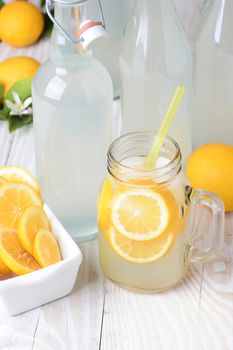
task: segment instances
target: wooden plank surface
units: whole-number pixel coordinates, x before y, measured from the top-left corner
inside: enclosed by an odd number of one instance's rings
[[[99,345],[101,330],[103,305],[104,301],[104,283],[103,278],[99,271],[97,255],[96,241],[81,245],[85,263],[81,267],[79,274],[78,279],[73,291],[69,296],[57,301],[41,307],[40,316],[34,338],[34,345],[33,349],[37,350],[41,350],[41,344],[49,345],[50,349],[66,350],[89,349],[98,349]]]
[[[181,350],[185,349],[202,350],[233,350],[233,258],[233,213],[227,215],[226,221],[225,244],[221,253],[212,261],[205,264],[191,265],[185,278],[177,287],[167,292],[151,295],[142,295],[126,291],[114,285],[103,277],[98,265],[97,242],[91,242],[81,246],[84,258],[76,284],[73,291],[69,296],[16,317],[6,317],[0,312],[0,350],[32,350],[93,350],[97,349],[106,350],[167,350],[174,349]],[[9,135],[6,123],[0,122],[0,164],[23,165],[35,174],[33,142],[33,128],[29,127]],[[25,49],[15,50],[4,44],[0,44],[0,60],[16,55],[28,55],[36,58],[42,62],[49,54],[49,40],[44,40],[37,44]],[[191,16],[192,10],[188,8],[189,12],[183,7],[188,5],[183,0],[176,0],[183,17]],[[119,103],[114,105],[115,129],[117,136],[119,125]]]
[[[220,253],[212,260],[204,265],[200,304],[200,312],[199,317],[201,326],[205,335],[205,349],[222,350],[226,350],[233,349],[233,213],[231,213],[226,215],[226,223],[224,247]]]
[[[175,288],[169,291],[163,293],[143,295],[131,293],[121,289],[107,281],[106,285],[105,312],[101,344],[101,349],[143,350],[152,349],[201,349],[201,347],[196,347],[201,344],[197,342],[197,337],[201,331],[197,321],[199,311],[200,287],[202,275],[202,266],[190,268],[184,280]]]

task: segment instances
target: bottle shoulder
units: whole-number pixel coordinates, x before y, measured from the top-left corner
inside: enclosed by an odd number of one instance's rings
[[[60,101],[71,98],[78,103],[82,101],[93,99],[98,100],[102,99],[113,94],[113,90],[111,78],[106,69],[96,60],[92,58],[88,65],[78,65],[74,67],[60,66],[56,65],[49,59],[40,66],[33,80],[33,89],[34,95],[40,95],[40,96],[54,101],[58,100]]]
[[[70,75],[75,79],[84,76],[88,79],[90,78],[92,73],[96,77],[97,77],[101,80],[111,81],[110,75],[104,65],[94,58],[91,58],[87,64],[86,63],[74,66],[58,65],[54,63],[51,59],[46,60],[38,69],[35,76],[35,80],[43,78],[46,83],[56,76],[62,76],[64,80],[69,79]],[[79,81],[82,83],[82,80]]]

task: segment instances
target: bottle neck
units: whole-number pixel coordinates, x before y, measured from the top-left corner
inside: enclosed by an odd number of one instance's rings
[[[155,7],[159,7],[164,3],[169,5],[170,6],[174,6],[174,4],[173,0],[135,0],[134,3],[134,8],[144,9],[142,8],[149,9]]]
[[[142,53],[152,50],[153,52],[155,45],[161,52],[161,47],[158,47],[161,41],[164,36],[170,40],[169,38],[176,35],[177,31],[183,31],[173,0],[135,0],[134,7],[129,23],[125,32],[125,39],[129,39],[133,37],[135,42],[134,44],[136,47],[141,46]]]
[[[203,34],[207,36],[209,32],[209,40],[223,53],[233,55],[233,43],[231,35],[233,28],[232,14],[233,12],[233,0],[206,0],[197,20],[196,26],[193,32],[193,36],[192,38],[194,43],[198,42],[198,41]]]
[[[81,43],[76,44],[67,39],[59,28],[55,24],[54,26],[51,39],[51,60],[56,64],[63,66],[77,66],[81,62],[87,60],[91,56],[91,52],[84,49]],[[59,3],[55,2],[54,11],[54,15],[55,19],[62,27],[66,32],[73,40],[77,40],[77,34],[79,30],[80,20],[80,13],[78,5],[69,5],[69,6]]]
[[[211,14],[214,10],[214,8],[216,8],[218,0],[205,0],[201,5],[198,10],[194,19],[189,29],[190,34],[189,35],[190,38],[192,43],[195,43],[198,39],[199,36],[207,22]]]
[[[176,15],[176,8],[173,0],[135,0],[134,7],[134,16],[139,17],[143,15],[147,14],[148,18],[152,18],[156,17],[161,16],[161,12],[166,11],[168,11],[171,15],[171,13]]]

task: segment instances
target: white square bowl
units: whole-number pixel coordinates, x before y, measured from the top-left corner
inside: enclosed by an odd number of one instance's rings
[[[50,221],[53,232],[59,243],[63,260],[48,267],[20,276],[14,277],[0,281],[0,310],[10,316],[16,315],[63,297],[71,292],[75,283],[78,272],[82,259],[82,254],[79,248],[55,216],[48,207],[47,205],[44,205],[44,209]]]

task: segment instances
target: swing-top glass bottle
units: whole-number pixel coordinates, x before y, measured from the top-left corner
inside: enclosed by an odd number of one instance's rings
[[[183,29],[180,23],[173,0],[135,0],[134,7],[130,21],[125,32],[122,51],[120,59],[121,83],[122,113],[122,129],[123,133],[135,131],[144,131],[146,130],[154,132],[159,128],[163,119],[165,111],[170,101],[177,86],[183,84],[186,88],[186,93],[184,99],[170,130],[171,135],[180,145],[185,160],[191,151],[191,103],[192,81],[192,57],[190,48]]]
[[[111,140],[111,122],[113,91],[111,79],[105,68],[91,56],[93,55],[85,46],[92,40],[103,34],[104,28],[99,21],[87,21],[86,4],[87,0],[54,0],[54,20],[50,11],[50,3],[46,3],[48,13],[55,23],[51,40],[51,58],[41,65],[33,81],[33,98],[36,164],[37,173],[41,186],[43,198],[55,213],[72,236],[78,241],[85,241],[96,237],[97,230],[96,219],[96,196],[100,185],[105,173],[106,156],[107,148]]]

